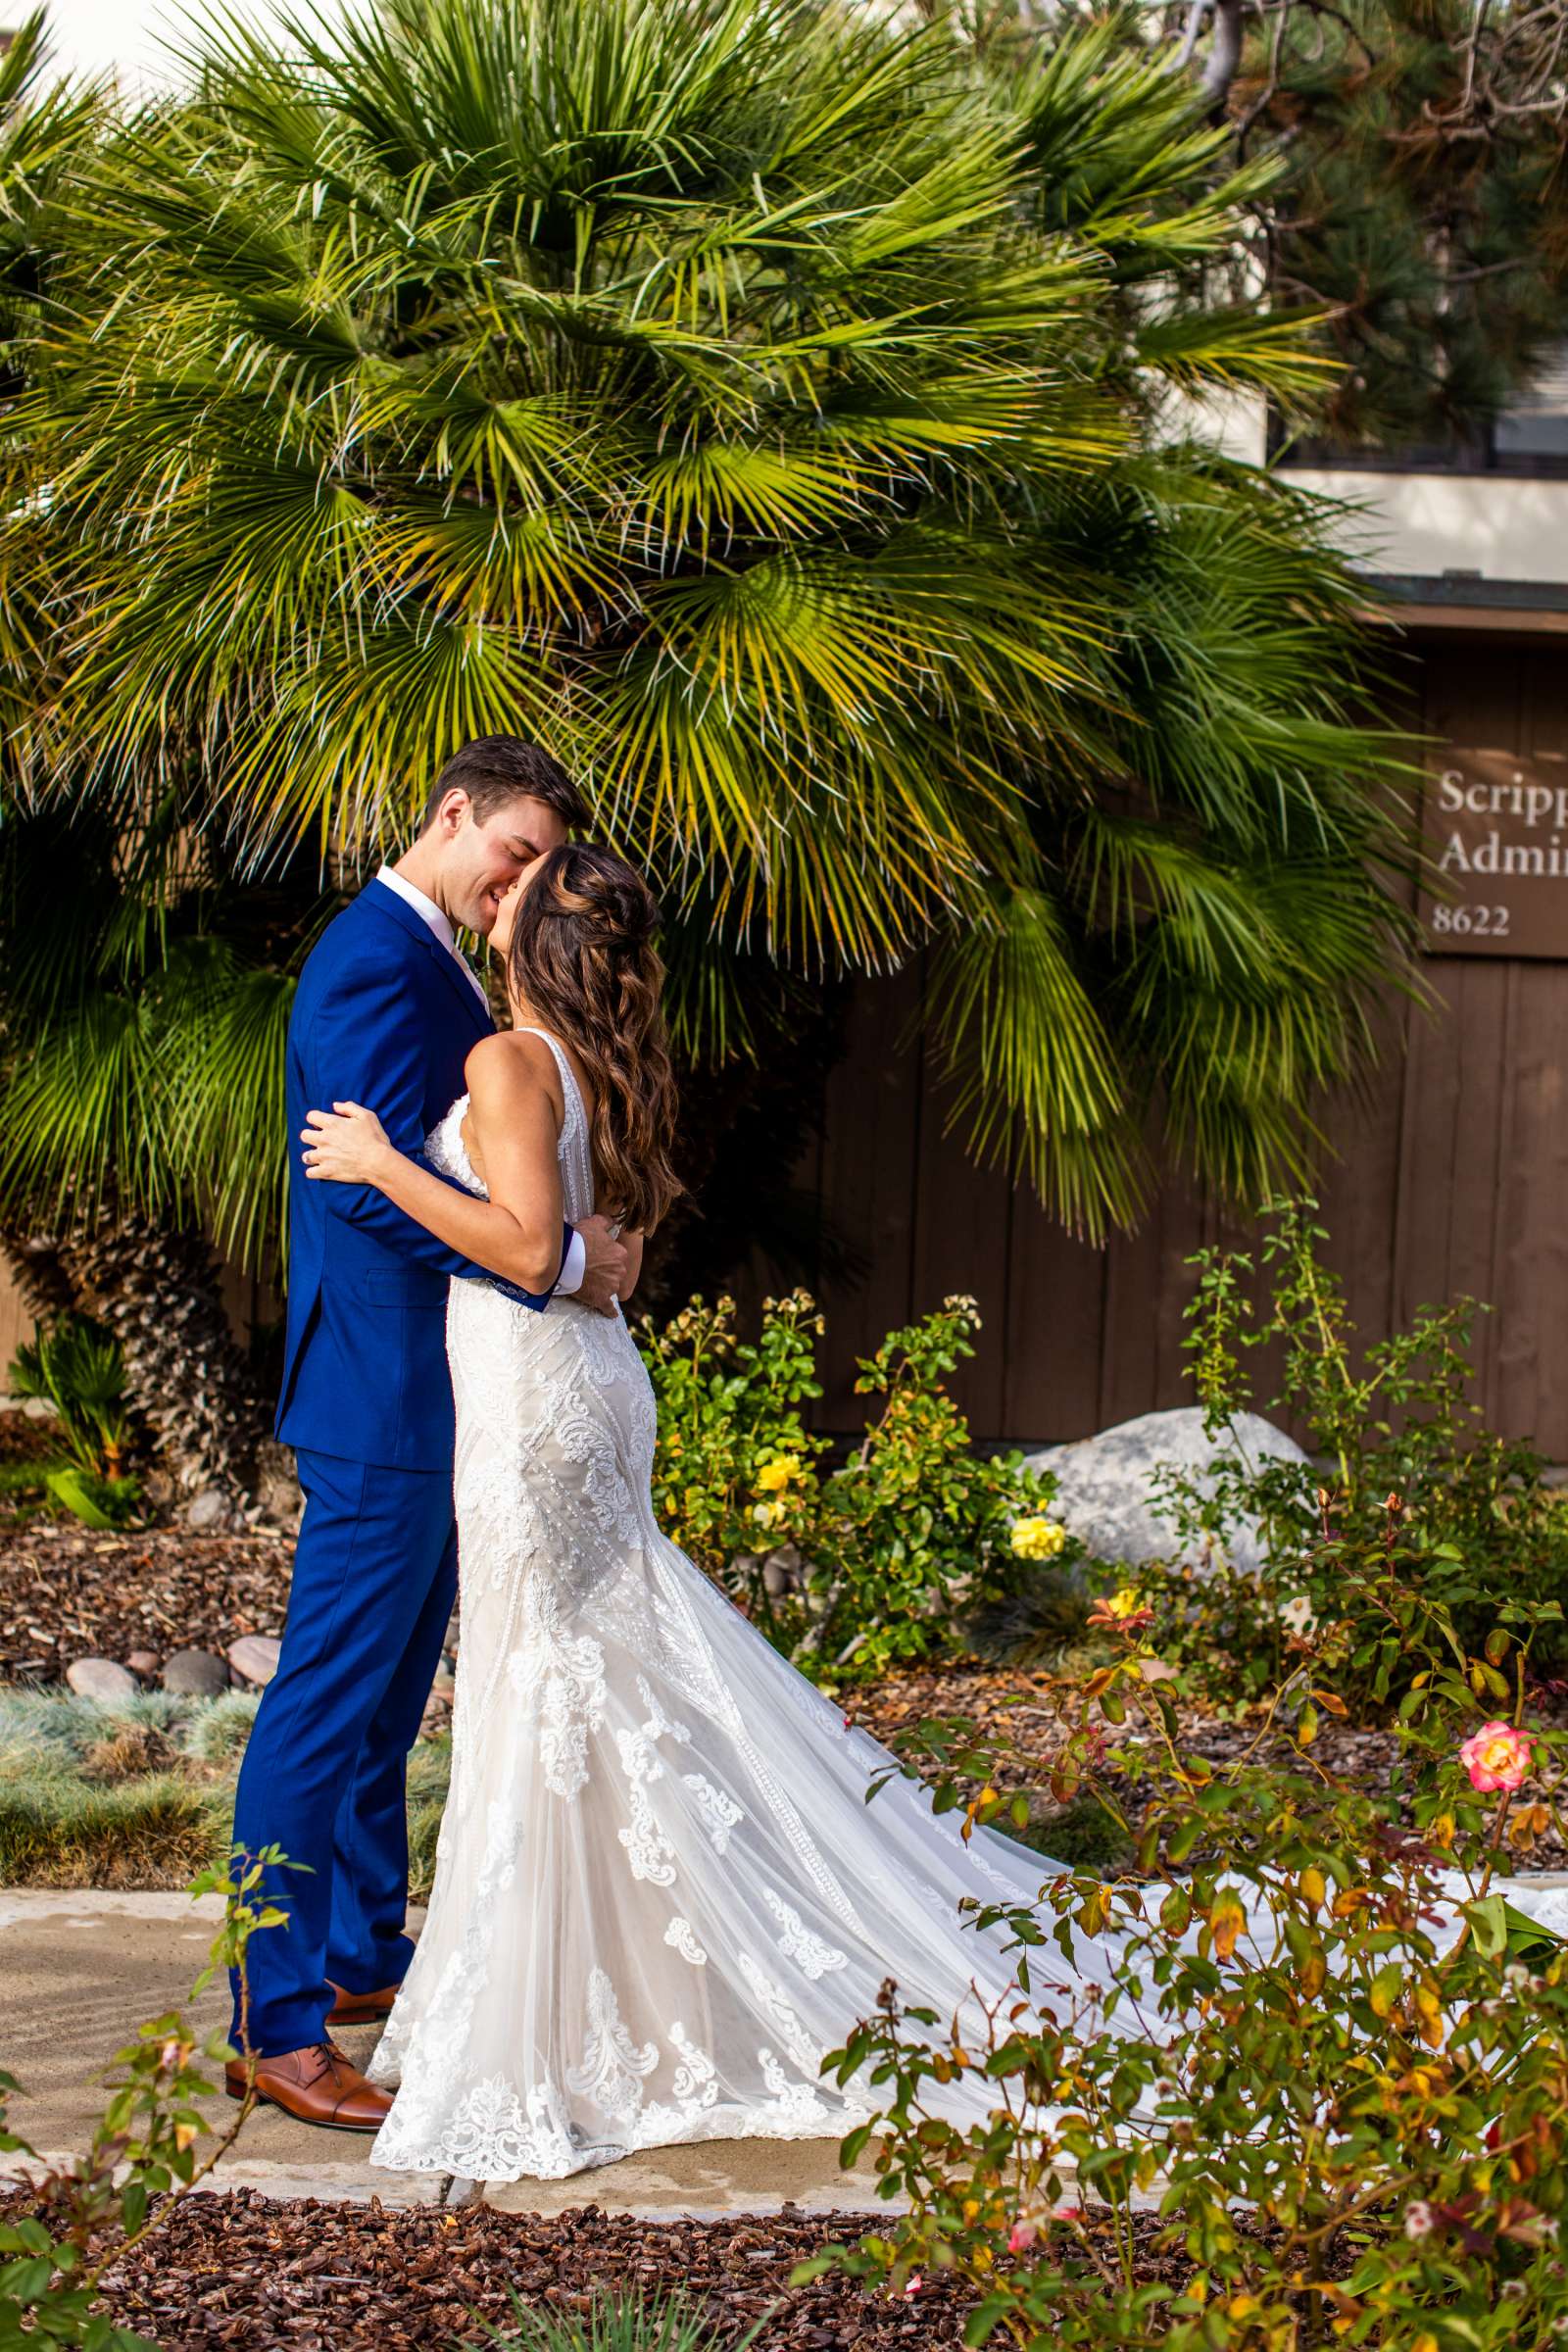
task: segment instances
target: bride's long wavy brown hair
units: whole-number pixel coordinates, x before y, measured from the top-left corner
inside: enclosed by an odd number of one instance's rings
[[[684,1188],[670,1162],[678,1102],[661,1006],[663,967],[654,943],[660,917],[658,903],[641,874],[611,851],[589,843],[569,843],[548,854],[518,899],[507,957],[510,984],[551,1031],[574,1051],[590,1082],[592,1153],[598,1209],[632,1232],[650,1231]]]

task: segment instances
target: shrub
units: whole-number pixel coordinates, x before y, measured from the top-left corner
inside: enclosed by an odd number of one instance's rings
[[[1419,1311],[1408,1330],[1362,1348],[1337,1280],[1323,1264],[1315,1201],[1271,1200],[1260,1254],[1207,1249],[1189,1261],[1200,1269],[1185,1347],[1209,1435],[1223,1443],[1217,1474],[1203,1485],[1177,1472],[1161,1482],[1179,1545],[1174,1564],[1140,1571],[1139,1584],[1159,1609],[1168,1651],[1203,1668],[1208,1694],[1250,1697],[1279,1679],[1297,1630],[1316,1623],[1321,1676],[1358,1710],[1396,1701],[1415,1670],[1385,1592],[1389,1561],[1366,1576],[1344,1574],[1347,1560],[1372,1557],[1387,1531],[1385,1498],[1399,1495],[1397,1583],[1429,1603],[1468,1653],[1480,1653],[1499,1610],[1513,1603],[1552,1603],[1568,1590],[1568,1510],[1544,1482],[1542,1456],[1488,1430],[1472,1396],[1473,1300]],[[1262,1409],[1289,1412],[1304,1429],[1308,1448],[1323,1465],[1250,1458],[1235,1422],[1254,1405],[1248,1359],[1262,1348],[1283,1360],[1283,1390]],[[1555,1608],[1538,1617],[1531,1663],[1538,1674],[1568,1668],[1568,1632]],[[1256,1524],[1266,1564],[1260,1576],[1242,1576],[1229,1562],[1227,1543],[1242,1522]],[[1507,1698],[1485,1661],[1477,1681]],[[1250,1288],[1261,1273],[1266,1296],[1254,1308]],[[1317,1541],[1325,1516],[1335,1542]]]
[[[1545,1617],[1542,1604],[1508,1603],[1477,1654],[1464,1651],[1446,1604],[1399,1583],[1401,1505],[1392,1496],[1372,1540],[1357,1550],[1325,1524],[1309,1573],[1377,1587],[1398,1620],[1409,1685],[1396,1714],[1399,1768],[1387,1794],[1338,1778],[1314,1760],[1317,1706],[1343,1704],[1321,1688],[1318,1646],[1303,1634],[1255,1737],[1225,1763],[1183,1752],[1173,1695],[1183,1685],[1148,1641],[1150,1613],[1133,1594],[1100,1612],[1118,1652],[1074,1693],[1052,1782],[1058,1800],[1092,1792],[1124,1822],[1137,1870],[1118,1885],[1071,1872],[1047,1881],[1038,1903],[976,1911],[1011,1937],[1018,1987],[969,2039],[885,1986],[881,2007],[824,2063],[843,2079],[865,2063],[884,2085],[884,2115],[844,2141],[846,2164],[874,2136],[884,2193],[908,2195],[910,2212],[833,2259],[907,2290],[926,2269],[954,2266],[982,2292],[965,2340],[1280,2352],[1339,2341],[1420,2352],[1540,2344],[1568,2325],[1561,2221],[1568,2210],[1568,1948],[1514,1909],[1498,1882],[1499,1865],[1560,1820],[1568,1739],[1527,1715],[1525,1660]],[[931,2089],[972,2070],[995,2091],[990,2122],[961,2129],[944,2120]],[[1009,1806],[1006,1760],[992,1757],[992,1783],[967,1804],[966,1836]],[[1269,1728],[1294,1723],[1294,1755],[1281,1767],[1260,1760]],[[1477,1725],[1495,1674],[1512,1692],[1505,1719]],[[1139,2260],[1139,2199],[1154,2202],[1152,2268]]]
[[[158,2352],[149,2340],[118,2327],[103,2306],[102,2283],[107,2273],[166,2221],[179,2200],[212,2172],[254,2111],[254,2062],[232,2121],[204,2156],[196,2144],[211,2130],[192,2101],[217,2087],[202,2070],[239,2055],[220,2034],[200,2041],[180,2014],[172,2013],[145,2023],[114,2063],[122,2071],[87,2153],[68,2164],[45,2168],[28,2142],[9,2127],[9,2103],[22,2088],[14,2076],[0,2070],[0,2153],[24,2158],[33,2169],[34,2213],[0,2225],[0,2352],[44,2352],[72,2346],[82,2352]],[[248,2005],[245,1971],[249,1938],[260,1928],[284,1925],[287,1913],[258,1894],[263,1867],[287,1867],[278,1848],[204,1873],[190,1887],[193,1896],[213,1891],[226,1897],[225,1919],[192,1993],[194,1999],[220,1970],[240,1970],[242,2022]]]
[[[859,1367],[857,1392],[882,1402],[844,1465],[831,1467],[828,1442],[807,1431],[803,1408],[819,1394],[812,1343],[824,1327],[808,1296],[766,1301],[758,1343],[738,1340],[733,1300],[695,1301],[661,1333],[645,1322],[640,1336],[661,1410],[655,1504],[669,1536],[722,1585],[740,1594],[757,1623],[795,1663],[828,1685],[868,1678],[962,1644],[961,1623],[1004,1601],[1047,1560],[1059,1565],[1078,1549],[1048,1513],[1054,1481],[1024,1469],[1017,1453],[991,1458],[977,1451],[943,1381],[972,1348],[980,1318],[971,1298],[954,1298],[918,1323],[894,1333]]]
[[[45,1398],[54,1405],[71,1454],[77,1465],[95,1479],[117,1481],[128,1434],[123,1358],[118,1340],[100,1325],[84,1316],[67,1315],[19,1348],[7,1376],[13,1396]]]

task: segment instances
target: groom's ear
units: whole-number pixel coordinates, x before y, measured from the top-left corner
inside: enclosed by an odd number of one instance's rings
[[[466,789],[456,785],[441,787],[438,783],[427,799],[421,820],[421,835],[436,831],[443,839],[452,839],[461,831],[471,810],[471,801]]]

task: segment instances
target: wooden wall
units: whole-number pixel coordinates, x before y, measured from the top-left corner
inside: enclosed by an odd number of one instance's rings
[[[977,1435],[1036,1443],[1075,1438],[1146,1410],[1190,1400],[1182,1372],[1181,1314],[1195,1278],[1184,1260],[1205,1243],[1246,1236],[1172,1177],[1138,1231],[1097,1250],[1072,1240],[999,1173],[971,1167],[946,1122],[944,1091],[918,1047],[905,1043],[919,1006],[920,974],[913,970],[856,992],[848,1055],[826,1081],[821,1132],[799,1174],[819,1193],[824,1220],[864,1258],[862,1279],[817,1281],[829,1325],[825,1428],[858,1426],[853,1365],[886,1333],[956,1291],[975,1295],[985,1317],[979,1355],[957,1384]],[[1442,1005],[1436,1017],[1392,1003],[1384,1023],[1381,1067],[1363,1101],[1338,1101],[1325,1115],[1333,1151],[1317,1188],[1353,1314],[1368,1339],[1399,1326],[1419,1305],[1469,1293],[1496,1309],[1480,1321],[1481,1399],[1497,1426],[1568,1461],[1568,882],[1563,962],[1435,956],[1425,968]],[[1427,734],[1473,746],[1568,751],[1568,648],[1563,641],[1481,637],[1434,642],[1421,649],[1418,721]],[[766,1288],[767,1269],[755,1268],[747,1290]]]

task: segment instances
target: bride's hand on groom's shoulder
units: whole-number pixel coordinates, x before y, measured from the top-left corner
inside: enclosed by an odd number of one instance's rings
[[[382,1124],[373,1111],[353,1102],[336,1102],[329,1112],[314,1109],[307,1114],[307,1126],[300,1132],[306,1172],[310,1179],[373,1184],[385,1171],[389,1158],[396,1156]]]

